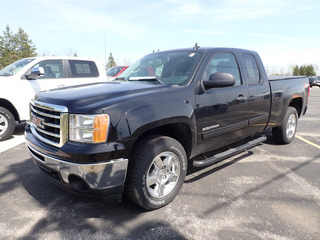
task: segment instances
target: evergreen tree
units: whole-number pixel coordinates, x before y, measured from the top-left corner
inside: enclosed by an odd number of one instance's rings
[[[6,66],[13,62],[16,57],[13,55],[15,55],[14,51],[13,34],[9,26],[6,26],[6,28],[4,32],[3,30],[3,35],[0,40],[0,62],[1,68]]]
[[[316,74],[312,65],[309,65],[305,66],[305,76],[309,77],[310,76],[315,76]]]
[[[298,65],[295,65],[293,69],[293,76],[299,76],[300,74],[300,70]]]
[[[306,76],[306,71],[305,66],[300,66],[300,76]]]
[[[113,57],[111,51],[108,59],[108,62],[106,66],[106,69],[109,69],[116,66],[116,63]]]
[[[315,70],[314,72],[314,67],[311,65],[302,65],[304,66],[300,66],[300,74],[301,76],[305,76],[309,77],[310,76],[315,76],[316,74]]]
[[[8,26],[7,25],[5,31],[3,31],[3,36],[0,36],[0,68],[2,68],[22,58],[31,57],[36,56],[36,49],[32,42],[29,38],[27,33],[21,28],[20,27],[18,31],[15,35]]]
[[[18,52],[19,58],[21,58],[32,57],[37,55],[35,51],[36,51],[36,49],[33,44],[32,40],[30,40],[27,33],[21,28],[19,28],[18,33],[14,36],[16,44],[16,49]]]

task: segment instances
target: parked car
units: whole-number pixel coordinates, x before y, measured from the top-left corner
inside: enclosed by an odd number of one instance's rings
[[[74,57],[34,57],[19,60],[0,70],[0,80],[1,84],[0,91],[0,141],[10,138],[15,128],[15,121],[20,122],[29,120],[29,102],[37,92],[49,89],[66,86],[105,81],[107,81],[105,70],[101,61],[93,59],[89,59]]]
[[[320,79],[318,77],[314,76],[310,77],[308,77],[309,79],[309,83],[311,88],[314,86],[319,86],[320,88]]]
[[[118,67],[114,67],[107,70],[108,81],[109,80],[115,80],[116,78],[117,77],[129,67],[127,66],[116,66]]]
[[[266,136],[260,135],[255,138],[250,138],[268,129],[272,129],[273,137],[277,143],[287,144],[294,140],[297,127],[298,118],[306,113],[309,93],[309,83],[307,77],[277,77],[268,79],[260,57],[256,52],[247,50],[230,48],[198,48],[180,49],[153,53],[140,59],[119,76],[117,81],[102,83],[85,87],[75,87],[65,90],[56,90],[39,93],[31,103],[31,112],[32,120],[25,130],[28,151],[41,172],[55,183],[70,190],[85,194],[124,194],[132,201],[141,207],[150,210],[162,207],[173,201],[183,184],[189,163],[196,167],[204,167],[252,147],[266,140]],[[244,139],[248,140],[242,145],[227,150],[206,159],[202,154]]]

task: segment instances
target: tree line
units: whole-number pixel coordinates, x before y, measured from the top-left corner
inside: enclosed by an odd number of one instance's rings
[[[294,76],[308,76],[306,77],[312,76],[316,76],[316,72],[314,71],[314,67],[311,65],[303,65],[299,67],[300,66],[296,65],[293,67],[293,71],[292,71]]]
[[[28,34],[20,27],[16,33],[13,33],[8,25],[7,25],[1,36],[0,34],[0,69],[20,59],[30,57],[37,56],[36,49],[35,45],[33,43],[31,39],[30,41]]]

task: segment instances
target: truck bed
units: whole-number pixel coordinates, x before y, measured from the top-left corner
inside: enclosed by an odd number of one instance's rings
[[[307,77],[303,76],[268,76],[268,80],[270,81],[285,80],[297,79],[302,78],[302,79]]]

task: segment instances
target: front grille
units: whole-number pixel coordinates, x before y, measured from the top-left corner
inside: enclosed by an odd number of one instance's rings
[[[57,147],[61,147],[68,139],[68,110],[66,107],[57,105],[43,103],[33,100],[30,103],[30,115],[31,129],[33,134],[39,139],[49,144]]]

